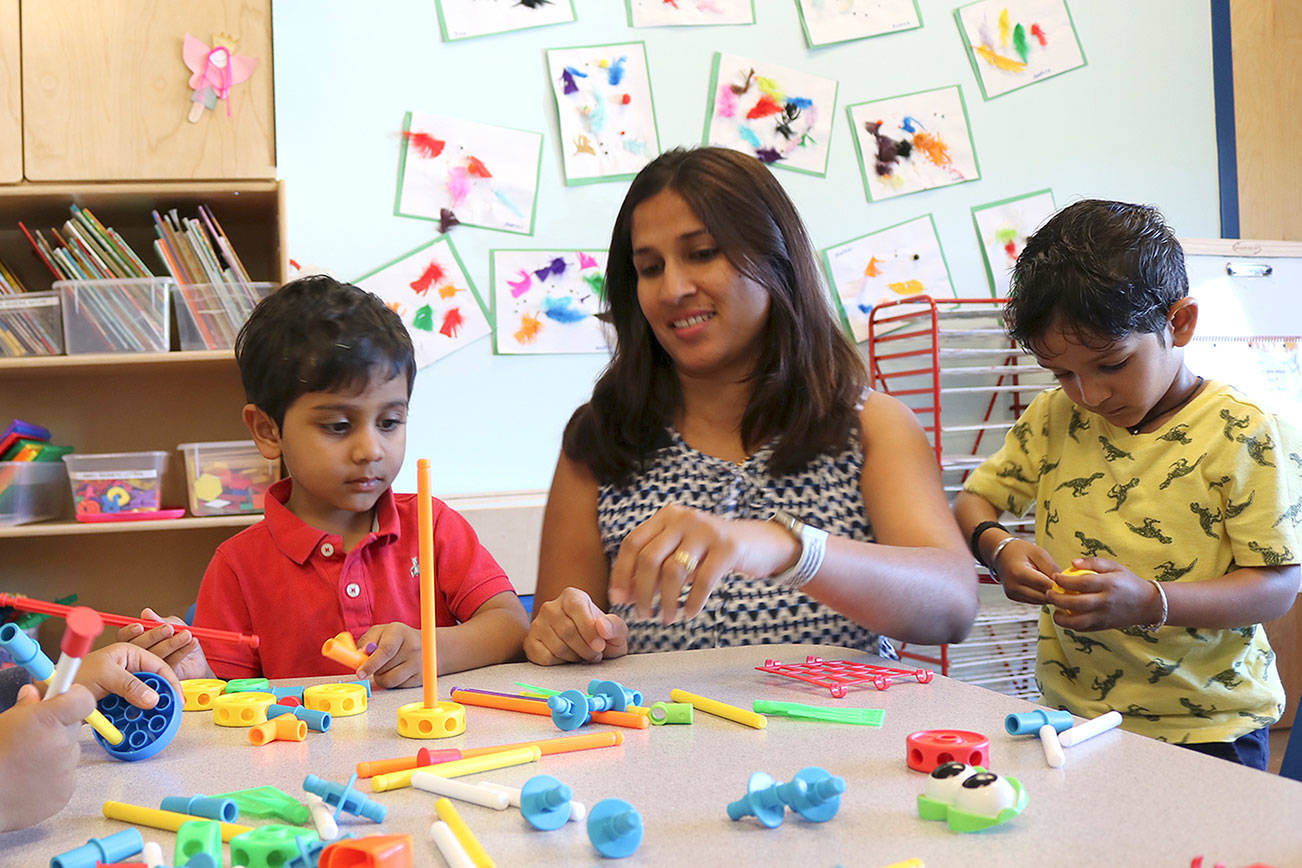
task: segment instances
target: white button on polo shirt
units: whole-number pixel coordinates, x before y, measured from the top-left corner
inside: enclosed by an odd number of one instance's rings
[[[322,544],[320,551],[322,556],[328,558],[332,556],[335,550],[333,545],[328,542]]]
[[[359,596],[360,592],[360,585],[354,581],[345,586],[345,592],[348,597],[355,598]]]

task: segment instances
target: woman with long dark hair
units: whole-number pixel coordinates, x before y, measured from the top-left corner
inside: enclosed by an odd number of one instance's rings
[[[614,355],[586,404],[568,422],[545,513],[533,623],[524,648],[536,664],[599,660],[632,652],[775,642],[833,643],[893,655],[885,636],[928,644],[958,641],[969,631],[978,603],[972,559],[947,506],[934,458],[913,413],[891,397],[868,389],[865,365],[831,313],[804,225],[782,188],[759,160],[728,149],[704,148],[668,151],[644,168],[631,184],[613,228],[607,271],[607,305],[616,336]]]

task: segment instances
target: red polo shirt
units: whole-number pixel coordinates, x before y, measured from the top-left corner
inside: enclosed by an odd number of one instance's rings
[[[420,628],[417,495],[385,492],[376,504],[376,528],[349,552],[343,551],[341,537],[309,526],[285,507],[293,481],[286,478],[267,490],[264,519],[220,545],[204,574],[193,624],[260,636],[260,647],[255,650],[225,642],[204,642],[205,655],[216,676],[223,678],[255,677],[281,678],[351,674],[347,668],[321,655],[323,641],[346,629],[357,639],[371,626],[400,621]],[[468,522],[444,503],[432,497],[437,626],[450,626],[468,619],[491,596],[514,589],[498,563],[481,544]]]

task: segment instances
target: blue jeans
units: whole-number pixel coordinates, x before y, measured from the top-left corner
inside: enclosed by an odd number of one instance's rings
[[[1269,726],[1248,733],[1231,742],[1219,742],[1197,743],[1178,745],[1185,748],[1240,764],[1250,768],[1266,771],[1269,760]]]

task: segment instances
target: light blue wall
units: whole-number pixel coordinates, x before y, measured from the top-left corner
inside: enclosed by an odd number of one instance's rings
[[[743,27],[630,29],[621,0],[574,0],[578,22],[449,44],[440,42],[434,0],[274,0],[274,29],[278,165],[287,186],[289,255],[350,280],[433,237],[435,224],[392,216],[403,112],[428,111],[543,132],[544,146],[535,236],[527,237],[458,226],[450,235],[479,290],[488,291],[488,251],[495,247],[604,247],[626,185],[619,183],[565,188],[556,141],[556,117],[544,63],[544,48],[634,40],[646,41],[662,146],[700,143],[712,53],[720,49],[839,79],[837,115],[826,179],[778,171],[820,248],[932,212],[959,293],[988,293],[969,207],[1050,186],[1060,205],[1087,196],[1156,203],[1183,237],[1219,235],[1209,8],[1197,0],[1069,0],[1088,66],[988,102],[982,100],[951,13],[959,3],[919,0],[925,26],[919,30],[810,51],[804,44],[794,0],[755,0],[757,24]],[[550,481],[564,421],[587,394],[605,359],[585,356],[495,357],[487,338],[419,372],[413,396],[408,455],[398,488],[414,490],[415,456],[432,458],[437,492],[444,494],[545,488]],[[865,199],[844,105],[956,83],[963,88],[981,168],[981,181],[870,204]]]

